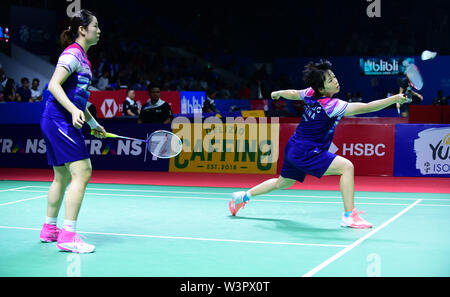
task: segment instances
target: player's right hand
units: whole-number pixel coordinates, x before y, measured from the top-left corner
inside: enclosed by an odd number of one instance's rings
[[[276,91],[275,91],[271,93],[271,98],[276,100],[280,98],[280,96],[278,92]]]
[[[80,129],[83,125],[85,121],[85,119],[84,112],[76,108],[72,113],[72,122],[74,127],[78,129]]]
[[[99,125],[94,129],[93,128],[91,134],[93,133],[94,136],[98,138],[106,138],[106,133],[107,133],[103,126]]]
[[[407,99],[405,95],[406,94],[400,93],[398,94],[393,96],[395,99],[394,100],[396,103],[403,104],[407,101]]]

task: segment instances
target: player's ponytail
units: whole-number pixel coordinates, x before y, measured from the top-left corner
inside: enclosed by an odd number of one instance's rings
[[[60,46],[64,49],[70,45],[75,42],[79,35],[79,27],[81,26],[87,28],[91,22],[94,15],[93,13],[85,9],[82,9],[73,16],[71,18],[69,24],[70,24],[68,28],[61,33],[60,38]]]
[[[75,42],[76,37],[74,37],[74,34],[70,31],[72,31],[70,26],[65,30],[64,30],[60,36],[60,43],[62,48],[64,49],[70,45]]]

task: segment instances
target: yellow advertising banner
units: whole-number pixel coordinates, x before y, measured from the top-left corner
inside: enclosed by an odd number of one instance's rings
[[[243,173],[276,174],[279,151],[279,123],[273,123],[267,124],[264,119],[257,122],[255,118],[227,118],[226,124],[218,117],[211,117],[200,123],[195,123],[176,121],[172,122],[172,132],[178,135],[183,140],[183,150],[178,156],[170,160],[169,172],[203,172],[226,173]]]

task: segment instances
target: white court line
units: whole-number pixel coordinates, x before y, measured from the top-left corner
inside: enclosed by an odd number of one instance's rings
[[[326,260],[302,276],[305,277],[310,277],[312,276],[345,254],[379,231],[394,221],[413,207],[423,200],[419,199],[418,200],[404,209],[393,217],[384,223],[356,241]]]
[[[131,197],[154,198],[177,199],[209,200],[216,200],[229,201],[229,198],[208,198],[204,197],[182,196],[170,196],[148,195],[126,194],[118,194],[92,193],[86,192],[85,195],[88,196],[103,196],[126,197]],[[338,202],[322,201],[304,201],[294,200],[296,201],[288,200],[253,199],[250,201],[259,202],[284,203],[290,203],[313,204],[342,204],[341,197]],[[405,203],[382,203],[360,202],[358,200],[357,205],[377,205],[400,206],[405,206],[410,205]],[[430,204],[421,204],[418,206],[450,207],[450,204],[446,205]],[[38,193],[36,192],[46,193],[46,191],[28,190],[16,190],[19,192],[27,192]],[[436,200],[438,199],[420,199],[425,201]],[[306,196],[298,196],[298,198],[303,198]],[[417,199],[413,200],[416,201]]]
[[[304,246],[327,247],[346,247],[346,245],[320,244],[301,243],[281,242],[260,241],[240,240],[226,239],[204,238],[187,237],[171,236],[147,235],[134,234],[116,233],[93,232],[89,232],[77,231],[77,233],[86,234],[91,234],[113,236],[141,237],[148,238],[170,239],[185,240],[210,241],[225,242],[246,243],[261,244],[284,245]],[[27,230],[40,231],[40,229],[34,228],[15,227],[7,226],[0,226],[0,229],[12,229]]]
[[[420,204],[417,206],[425,206],[440,207],[450,207],[450,205],[446,205],[432,204]]]
[[[140,192],[147,193],[145,192],[154,193],[163,193],[186,194],[199,194],[222,195],[231,195],[233,192],[214,192],[206,191],[208,192],[185,191],[180,191],[158,190],[152,190],[120,189],[116,189],[112,188],[108,189],[102,188],[89,188],[88,186],[87,191],[91,190],[100,191],[128,192]],[[342,199],[342,196],[310,196],[300,195],[278,194],[264,194],[265,197],[299,197],[310,198],[329,199],[327,198],[336,199]],[[416,198],[391,197],[382,198],[376,197],[356,196],[355,199],[362,199],[385,200],[401,200],[416,201]],[[423,200],[450,201],[450,193],[449,195],[449,199],[441,199],[435,198],[425,199]],[[28,186],[34,188],[43,188],[47,189],[50,187],[44,186]],[[29,190],[33,193],[35,191]]]
[[[19,200],[15,201],[13,201],[5,203],[1,203],[0,206],[13,204],[18,203],[25,201],[33,200],[45,197],[47,197],[47,195],[41,195],[39,196],[33,197]]]
[[[126,197],[133,197],[152,198],[175,199],[182,199],[205,200],[218,200],[229,201],[229,198],[208,198],[204,197],[182,196],[168,196],[150,195],[114,194],[94,193],[90,193],[86,192],[85,196],[103,196]],[[342,201],[333,202],[321,201],[301,201],[295,200],[297,201],[283,200],[274,200],[266,199],[262,200],[256,199],[252,199],[251,201],[257,202],[286,203],[292,203],[315,204],[342,204]],[[392,203],[378,203],[358,202],[357,205],[396,205],[401,206],[408,205],[410,204]],[[19,190],[17,190],[23,192],[46,192],[44,191]],[[299,197],[302,198],[302,196]]]
[[[14,188],[8,189],[0,190],[0,192],[15,191],[22,189],[32,187],[30,186],[23,186],[21,187]]]

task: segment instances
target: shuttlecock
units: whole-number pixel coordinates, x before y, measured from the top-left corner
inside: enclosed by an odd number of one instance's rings
[[[421,56],[422,61],[423,60],[427,60],[432,59],[437,55],[437,52],[432,52],[428,50],[424,50]]]

